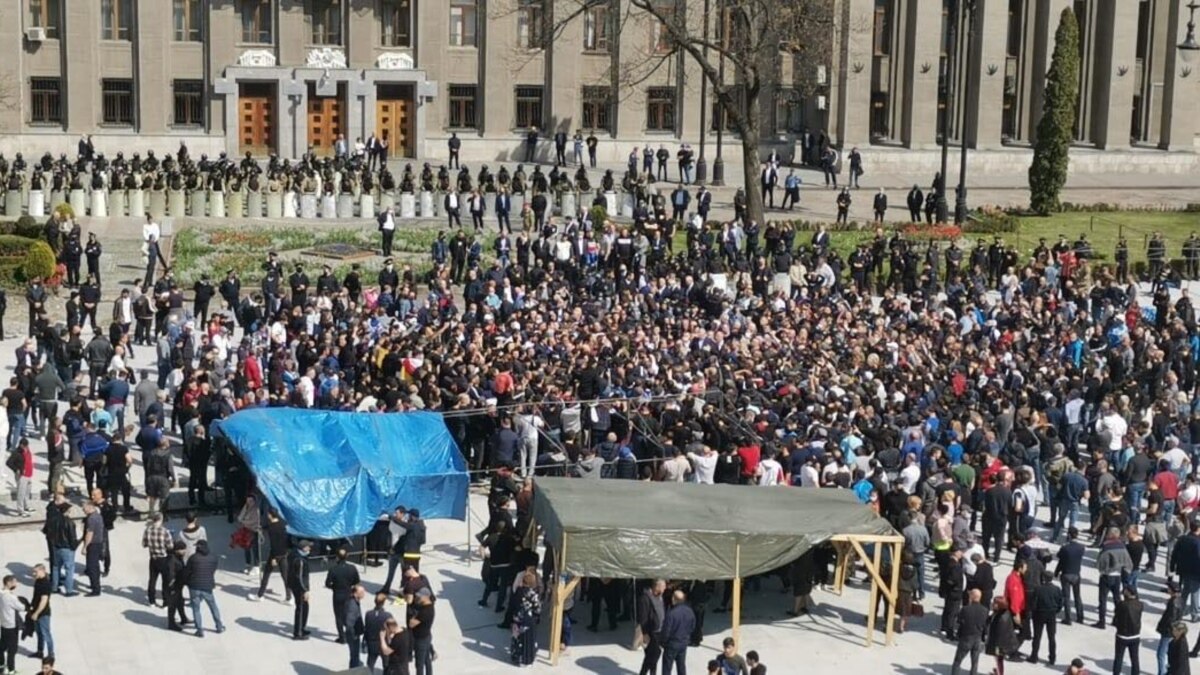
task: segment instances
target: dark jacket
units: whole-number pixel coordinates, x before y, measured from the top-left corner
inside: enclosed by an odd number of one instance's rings
[[[309,559],[307,555],[301,554],[299,549],[293,549],[290,554],[290,558],[288,566],[288,575],[287,584],[294,594],[298,593],[302,594],[310,591],[309,570]]]
[[[985,650],[988,655],[1010,655],[1016,652],[1019,647],[1019,643],[1016,632],[1012,613],[1006,610],[1002,612],[997,612],[990,618]]]
[[[1188,534],[1179,539],[1171,556],[1170,571],[1184,578],[1200,579],[1200,535]]]
[[[219,566],[219,559],[209,551],[208,542],[203,540],[197,543],[195,552],[188,560],[186,567],[186,581],[188,588],[194,591],[213,591],[215,587],[215,573]]]
[[[1066,543],[1059,549],[1056,555],[1058,562],[1055,572],[1056,576],[1067,575],[1080,576],[1085,550],[1084,545],[1076,541]]]
[[[960,643],[970,643],[977,639],[981,641],[987,636],[988,622],[988,609],[980,603],[968,603],[959,613],[957,621],[956,632]]]
[[[1113,623],[1117,635],[1123,637],[1134,637],[1140,635],[1142,623],[1143,605],[1139,599],[1124,599],[1116,604]]]
[[[981,564],[977,565],[975,574],[970,577],[967,587],[968,590],[973,589],[979,589],[982,596],[981,603],[984,608],[990,605],[996,585],[994,574],[994,567],[990,564]]]
[[[1185,635],[1170,642],[1168,653],[1168,675],[1190,675],[1189,650],[1187,636]]]
[[[1171,633],[1171,626],[1176,622],[1182,620],[1182,611],[1180,597],[1167,601],[1164,611],[1156,625],[1156,632],[1163,637],[1170,637]]]
[[[1061,590],[1056,584],[1043,584],[1033,589],[1029,603],[1032,615],[1053,618],[1063,607],[1063,595]]]
[[[679,649],[685,648],[689,645],[691,636],[696,624],[695,615],[691,607],[684,603],[672,607],[666,611],[660,635],[659,642],[665,647]]]
[[[335,598],[348,598],[354,586],[359,583],[360,579],[357,569],[346,561],[338,561],[327,572],[325,587],[331,590]]]
[[[357,637],[365,634],[365,628],[363,616],[360,605],[358,600],[352,597],[347,597],[343,604],[343,609],[342,618],[343,626],[348,635]]]

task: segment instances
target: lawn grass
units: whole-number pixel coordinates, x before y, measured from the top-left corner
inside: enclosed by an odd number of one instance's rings
[[[1160,232],[1165,239],[1169,259],[1182,258],[1182,244],[1192,232],[1200,233],[1200,212],[1073,212],[1056,214],[1046,217],[1022,216],[1016,244],[1023,255],[1028,255],[1038,244],[1038,239],[1044,237],[1051,247],[1057,240],[1060,233],[1073,243],[1081,233],[1086,233],[1097,256],[1111,262],[1119,236],[1124,235],[1128,243],[1131,263],[1145,260],[1146,243],[1154,232]]]

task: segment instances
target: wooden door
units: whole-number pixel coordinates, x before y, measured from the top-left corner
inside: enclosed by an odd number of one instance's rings
[[[317,97],[309,95],[308,104],[308,141],[314,153],[320,156],[330,156],[334,154],[336,141],[342,128],[342,109],[340,97]]]
[[[391,86],[380,87],[379,97],[376,103],[376,137],[387,140],[389,157],[415,157],[411,115],[414,111],[409,87]]]
[[[274,97],[268,85],[243,85],[239,94],[239,137],[241,153],[249,152],[255,155],[266,155],[274,151]]]

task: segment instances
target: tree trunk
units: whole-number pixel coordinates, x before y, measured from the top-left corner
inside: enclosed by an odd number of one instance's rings
[[[746,96],[746,121],[745,128],[739,130],[741,135],[744,180],[743,179],[746,192],[748,219],[762,225],[764,224],[764,204],[760,180],[760,159],[759,148],[761,136],[760,129],[760,109],[759,96]]]

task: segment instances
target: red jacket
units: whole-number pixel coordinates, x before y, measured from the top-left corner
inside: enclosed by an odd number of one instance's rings
[[[21,475],[26,478],[32,478],[34,470],[34,465],[32,452],[27,447],[22,451],[23,457],[23,466]]]
[[[1008,576],[1005,583],[1005,596],[1010,610],[1014,616],[1020,616],[1024,611],[1026,607],[1026,601],[1024,583],[1020,575],[1014,570]]]

